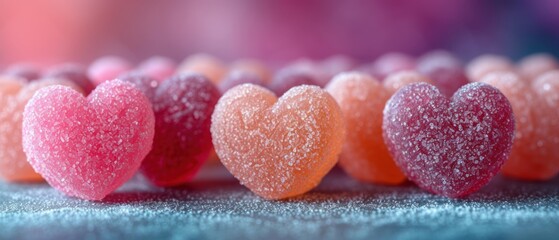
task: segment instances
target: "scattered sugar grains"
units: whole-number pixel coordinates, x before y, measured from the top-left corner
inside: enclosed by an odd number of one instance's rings
[[[60,78],[65,79],[74,83],[82,89],[86,95],[90,93],[95,87],[87,75],[87,72],[85,68],[77,64],[68,63],[56,66],[55,66],[50,69],[44,74],[43,78]]]
[[[472,83],[460,88],[450,100],[442,95],[435,86],[424,83],[418,83],[406,86],[397,92],[388,102],[384,110],[383,128],[385,141],[393,157],[409,179],[413,181],[422,188],[434,193],[450,197],[462,197],[474,192],[486,185],[493,176],[498,172],[510,153],[514,134],[514,118],[512,109],[506,97],[495,88],[487,84],[481,83]]]
[[[344,132],[343,118],[340,110],[334,99],[327,93],[318,87],[306,85],[292,88],[279,99],[271,92],[261,87],[250,84],[244,84],[231,89],[220,99],[212,116],[211,132],[216,151],[224,166],[244,185],[259,196],[269,199],[282,199],[302,194],[314,188],[335,164],[342,147]]]
[[[211,120],[211,115],[220,96],[219,90],[208,79],[200,75],[177,75],[163,82],[156,90],[151,100],[155,116],[155,135],[152,149],[144,160],[140,169],[144,176],[157,186],[172,186],[182,184],[192,179],[208,158],[213,148],[210,130]]]
[[[559,125],[557,121],[559,114],[557,110],[559,102],[559,72],[552,72],[543,75],[535,81],[526,81],[514,72],[501,71],[488,74],[480,80],[497,88],[508,98],[512,106],[516,121],[514,142],[510,156],[502,170],[505,175],[517,178],[531,180],[548,180],[554,177],[559,171],[559,151],[558,147]]]
[[[362,181],[387,184],[398,184],[404,182],[406,178],[395,163],[385,146],[382,134],[382,112],[388,98],[398,89],[408,84],[418,82],[430,82],[427,78],[415,72],[409,71],[402,71],[391,75],[382,83],[364,73],[350,72],[339,74],[327,85],[326,89],[338,103],[344,115],[346,127],[346,138],[340,158],[340,166],[351,176]]]
[[[160,82],[154,78],[151,77],[143,73],[136,71],[132,71],[123,74],[118,77],[118,79],[127,82],[131,83],[145,95],[150,101],[155,98],[156,90],[160,84]]]
[[[132,177],[151,148],[154,132],[154,117],[149,100],[131,84],[117,79],[100,85],[86,98],[74,90],[64,86],[53,86],[41,89],[34,95],[25,108],[23,116],[23,148],[32,167],[45,178],[50,185],[68,195],[91,200],[100,200],[123,184]]]
[[[0,114],[0,178],[7,181],[38,181],[43,180],[41,176],[35,172],[28,162],[22,146],[22,115],[26,104],[32,97],[35,92],[44,87],[55,85],[63,85],[68,86],[80,91],[78,87],[72,83],[65,80],[55,79],[45,79],[27,84],[17,80],[8,78],[0,78],[0,85]]]

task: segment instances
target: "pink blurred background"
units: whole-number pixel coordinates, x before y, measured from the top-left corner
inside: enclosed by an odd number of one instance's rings
[[[206,52],[227,60],[245,57],[259,58],[274,63],[281,63],[302,57],[324,58],[334,54],[347,54],[363,61],[368,61],[386,52],[399,51],[415,55],[437,48],[450,50],[467,59],[485,52],[504,54],[517,58],[532,52],[547,51],[555,54],[559,52],[559,2],[551,0],[528,1],[436,0],[411,1],[397,0],[350,0],[346,1],[326,0],[299,1],[295,0],[274,1],[244,0],[197,0],[191,1],[169,0],[0,0],[0,66],[20,61],[30,62],[44,66],[65,61],[76,61],[86,63],[105,54],[120,55],[136,63],[153,55],[167,56],[178,61],[193,53]]]

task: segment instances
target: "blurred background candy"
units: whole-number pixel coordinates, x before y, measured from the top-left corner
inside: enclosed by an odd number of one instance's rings
[[[160,56],[155,56],[147,59],[138,65],[137,69],[139,72],[147,75],[161,82],[172,76],[176,70],[176,63],[172,60],[166,57]]]
[[[126,60],[120,57],[116,56],[105,56],[99,58],[92,62],[87,71],[88,76],[91,80],[96,86],[104,82],[114,79],[120,75],[132,69],[132,65]]]
[[[559,54],[559,2],[552,0],[529,1],[437,0],[412,1],[394,0],[351,0],[347,1],[323,0],[298,1],[294,0],[275,0],[269,1],[247,0],[212,1],[197,0],[187,1],[163,0],[159,1],[139,0],[86,0],[76,1],[54,0],[41,1],[27,0],[2,0],[0,4],[0,64],[3,68],[14,62],[31,61],[39,66],[46,66],[64,61],[74,61],[87,64],[99,57],[109,54],[121,56],[136,64],[154,55],[166,56],[175,61],[181,61],[187,56],[200,52],[207,52],[227,62],[242,58],[262,59],[273,66],[304,57],[312,59],[324,59],[338,53],[353,57],[360,62],[370,62],[387,52],[399,52],[418,56],[432,49],[445,49],[457,54],[459,59],[468,60],[483,53],[490,53],[509,56],[516,60],[528,54],[539,52],[549,52],[554,55]]]

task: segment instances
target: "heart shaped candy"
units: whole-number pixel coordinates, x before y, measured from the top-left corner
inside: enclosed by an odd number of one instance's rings
[[[268,199],[282,199],[302,194],[314,188],[336,163],[342,146],[344,135],[344,127],[342,114],[334,99],[327,93],[318,87],[306,85],[292,88],[279,99],[270,91],[258,86],[250,84],[244,84],[233,88],[223,95],[219,101],[212,116],[212,122],[211,131],[216,152],[224,165],[241,183],[258,195]]]
[[[342,73],[338,75],[327,85],[326,89],[337,101],[344,115],[346,126],[346,138],[339,162],[340,166],[350,175],[358,180],[375,183],[390,184],[399,184],[407,179],[395,163],[385,146],[382,134],[382,112],[388,98],[398,89],[408,84],[416,82],[430,82],[430,80],[417,73],[409,71],[402,71],[388,76],[385,81],[381,83],[368,75],[363,73],[354,72]]]
[[[132,84],[118,80],[113,80],[99,85],[87,98],[69,87],[56,86],[44,88],[38,91],[25,107],[23,118],[23,148],[32,167],[45,178],[50,185],[68,195],[91,200],[100,200],[123,184],[132,177],[151,148],[154,134],[154,115],[149,100],[138,90]]]
[[[440,93],[436,87],[425,83],[415,83],[407,86],[395,93],[387,103],[384,110],[383,127],[385,143],[397,163],[409,179],[413,181],[422,188],[434,193],[450,197],[462,197],[474,192],[487,184],[490,180],[500,169],[510,154],[514,132],[514,118],[511,106],[506,97],[495,88],[487,84],[479,83],[472,83],[464,86],[457,91],[450,100]]]
[[[27,157],[23,151],[22,144],[22,116],[24,108],[35,92],[44,87],[55,85],[63,85],[71,87],[75,89],[80,89],[75,85],[65,80],[53,79],[46,79],[39,81],[35,81],[28,84],[17,79],[1,78],[0,83],[0,112],[0,178],[9,181],[39,181],[43,178],[34,171],[27,161]]]
[[[211,115],[220,96],[219,92],[212,82],[200,75],[176,75],[157,85],[157,81],[137,75],[129,75],[122,78],[128,81],[131,81],[149,97],[152,104],[155,116],[155,135],[152,149],[144,160],[140,169],[144,176],[154,184],[160,186],[170,186],[179,185],[191,180],[208,158],[213,148],[210,131]]]
[[[502,172],[507,176],[528,180],[547,180],[553,178],[559,171],[559,126],[559,110],[559,71],[553,71],[542,75],[532,82],[524,80],[516,73],[509,71],[497,71],[485,75],[480,81],[491,85],[499,89],[510,100],[516,120],[515,138],[510,157],[504,166]]]

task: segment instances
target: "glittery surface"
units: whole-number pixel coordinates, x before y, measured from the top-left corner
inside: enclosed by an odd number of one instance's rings
[[[337,169],[330,173],[316,189],[298,198],[285,201],[269,201],[258,197],[242,186],[221,167],[205,168],[195,181],[182,187],[163,190],[146,187],[136,179],[110,195],[102,202],[93,202],[66,197],[44,184],[17,185],[0,182],[0,239],[31,239],[39,237],[43,239],[155,239],[283,239],[287,238],[312,239],[469,239],[477,238],[496,239],[555,239],[559,234],[559,177],[547,182],[536,183],[515,181],[497,176],[489,186],[463,200],[454,200],[429,194],[410,184],[394,187],[364,184],[353,180]]]

